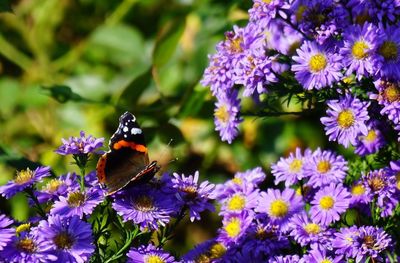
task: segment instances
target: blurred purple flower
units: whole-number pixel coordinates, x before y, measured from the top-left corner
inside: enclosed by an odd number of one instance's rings
[[[127,263],[154,263],[158,262],[169,263],[173,263],[177,262],[172,255],[162,249],[158,247],[156,247],[152,244],[148,244],[147,246],[143,245],[137,248],[134,247],[130,249],[127,255],[128,258]]]
[[[43,220],[39,222],[38,231],[38,236],[42,241],[43,247],[50,253],[57,257],[57,262],[74,262],[83,263],[88,261],[95,249],[93,241],[91,225],[81,220],[78,216],[68,217],[62,217],[58,215],[53,216],[49,216],[48,220]]]
[[[368,129],[365,122],[369,120],[368,112],[367,109],[370,103],[368,102],[363,102],[349,94],[337,100],[328,100],[327,103],[329,108],[327,111],[327,117],[322,117],[321,122],[325,127],[326,133],[330,141],[337,141],[347,148],[351,144],[356,146],[358,136],[362,135],[366,136],[368,133]]]
[[[322,225],[323,226],[327,226],[331,223],[339,220],[341,214],[345,212],[349,206],[350,199],[351,197],[349,191],[340,184],[335,184],[333,183],[328,186],[321,188],[315,195],[314,199],[311,203],[310,214],[314,221]]]
[[[358,248],[360,245],[358,239],[360,232],[357,227],[358,226],[353,226],[349,227],[341,228],[338,232],[334,234],[336,236],[335,237],[332,242],[332,245],[336,254],[338,255],[342,255],[346,258],[352,258],[356,257],[356,256],[359,251],[358,252]]]
[[[10,228],[10,225],[13,224],[13,220],[12,220],[8,218],[4,215],[0,214],[0,251],[4,249],[4,248],[12,239],[15,234],[15,230],[12,228]]]
[[[323,248],[319,249],[314,248],[309,251],[300,261],[300,263],[318,263],[325,262],[336,263],[340,263],[345,262],[342,260],[342,256],[338,255],[337,256],[333,255],[329,255],[333,253]]]
[[[68,173],[66,174],[46,182],[41,189],[35,192],[36,195],[40,203],[43,203],[51,201],[55,201],[59,199],[59,196],[66,196],[70,192],[79,190],[79,184],[77,180],[77,175],[74,173]]]
[[[85,133],[86,132],[82,131],[80,133],[80,137],[70,137],[68,140],[62,139],[62,144],[55,152],[61,155],[68,155],[70,154],[75,155],[79,155],[93,153],[99,153],[94,151],[103,146],[104,138],[94,138],[91,134],[87,137],[85,137]]]
[[[194,248],[185,254],[182,258],[182,262],[188,263],[207,262],[219,262],[223,260],[226,255],[227,250],[226,246],[214,239],[212,239],[204,242],[195,246],[195,248]]]
[[[36,183],[41,181],[44,178],[50,176],[50,167],[42,167],[35,168],[35,171],[31,171],[28,167],[26,170],[18,171],[14,180],[8,182],[7,184],[0,187],[0,194],[8,199],[27,188],[32,186]]]
[[[341,63],[342,57],[338,54],[333,53],[326,48],[317,44],[316,42],[305,41],[301,47],[297,51],[297,56],[293,56],[292,59],[296,62],[292,66],[292,70],[295,74],[296,79],[303,85],[305,90],[310,90],[314,89],[319,90],[334,83],[339,81],[341,79],[342,75],[340,71],[342,67]]]
[[[300,261],[300,257],[297,255],[286,255],[284,256],[276,256],[272,258],[269,259],[268,263],[298,263]]]
[[[200,213],[206,210],[215,211],[214,204],[210,203],[211,199],[210,197],[215,186],[214,184],[210,184],[207,180],[198,185],[199,173],[197,170],[193,175],[186,176],[182,174],[182,176],[176,173],[172,174],[175,176],[172,180],[172,187],[177,189],[178,191],[179,200],[183,201],[186,206],[188,207],[190,215],[190,221],[200,220]]]
[[[377,65],[379,72],[378,72],[381,77],[386,77],[391,78],[396,80],[400,80],[400,29],[399,25],[387,26],[385,29],[381,23],[379,27],[379,32],[380,36],[378,39],[378,44],[377,51],[380,56],[379,65]]]
[[[223,93],[217,94],[217,101],[215,104],[214,118],[215,128],[219,133],[222,141],[226,141],[231,144],[233,140],[237,136],[239,131],[238,128],[239,123],[243,121],[239,114],[240,112],[240,99],[238,99],[238,90],[232,90],[234,91]]]

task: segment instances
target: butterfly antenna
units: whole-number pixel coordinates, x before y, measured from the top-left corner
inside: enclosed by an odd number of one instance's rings
[[[165,147],[162,153],[161,154],[160,159],[162,160],[163,158],[166,154],[167,149],[171,147],[170,146],[173,141],[173,139],[170,139],[170,140],[166,146]],[[163,167],[167,166],[173,162],[178,160],[177,156],[176,158],[174,158],[163,164],[160,166],[165,166]]]

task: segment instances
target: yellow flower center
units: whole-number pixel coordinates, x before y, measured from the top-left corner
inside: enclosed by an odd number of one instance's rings
[[[209,251],[211,260],[212,259],[217,259],[222,257],[226,252],[226,247],[220,243],[216,243],[211,247]]]
[[[26,170],[18,171],[16,177],[14,181],[15,183],[20,185],[29,182],[31,180],[33,176],[33,172],[28,168]]]
[[[355,83],[355,77],[354,75],[350,75],[345,77],[341,80],[346,84],[350,84]]]
[[[370,142],[374,142],[376,140],[377,136],[376,132],[375,130],[372,130],[368,131],[368,132],[367,136],[361,136],[363,137],[365,141]]]
[[[66,232],[61,232],[56,235],[53,240],[58,249],[67,249],[71,248],[74,243],[74,239]]]
[[[350,110],[343,110],[343,111],[339,113],[337,120],[338,125],[342,128],[345,129],[346,129],[352,126],[355,121],[355,117],[352,111]]]
[[[134,200],[134,205],[133,205],[135,209],[144,212],[148,212],[154,210],[154,206],[152,198],[148,196],[143,195],[138,197]]]
[[[398,174],[397,172],[396,179],[396,185],[399,190],[400,190],[400,171]]]
[[[165,261],[163,259],[156,255],[150,255],[145,258],[145,263],[164,263]]]
[[[263,0],[264,3],[269,4],[273,1],[271,0]]]
[[[318,234],[320,231],[320,226],[317,224],[313,223],[309,223],[304,226],[304,230],[309,234]]]
[[[360,184],[356,184],[358,185],[354,185],[351,190],[351,192],[352,194],[357,196],[362,195],[364,194],[366,190],[364,186]]]
[[[321,208],[325,210],[329,210],[329,209],[333,208],[334,204],[335,203],[333,198],[330,196],[325,196],[320,199],[320,204]]]
[[[192,186],[187,186],[181,189],[181,190],[187,194],[186,196],[190,199],[195,199],[197,196],[197,187],[194,185],[190,185]]]
[[[224,105],[220,107],[215,111],[214,116],[223,123],[227,123],[229,120],[229,112],[227,111],[226,106],[224,106]]]
[[[326,69],[325,68],[327,64],[327,60],[325,56],[323,54],[319,53],[320,54],[313,55],[310,60],[309,63],[309,67],[312,72],[318,72],[324,69]]]
[[[400,102],[400,90],[399,85],[398,87],[395,83],[392,83],[388,84],[386,88],[385,88],[383,92],[383,96],[387,101],[391,103],[396,102]]]
[[[321,160],[323,161],[318,162],[317,167],[317,171],[320,173],[327,173],[329,170],[330,172],[331,166],[330,162],[326,160]]]
[[[271,203],[270,212],[272,216],[277,217],[283,217],[287,215],[289,208],[288,204],[283,200],[281,199],[277,199]]]
[[[373,248],[375,244],[375,240],[373,236],[372,236],[366,235],[368,236],[365,236],[363,240],[363,244],[365,244],[368,248],[372,249]]]
[[[23,232],[28,231],[30,228],[30,223],[24,223],[26,224],[22,224],[16,228],[16,233],[19,234]]]
[[[296,173],[300,171],[302,167],[302,161],[298,159],[294,159],[289,166],[289,170],[293,173]]]
[[[295,13],[296,19],[297,21],[301,21],[303,18],[304,12],[309,8],[305,5],[300,5]]]
[[[211,261],[210,257],[206,254],[205,253],[203,254],[198,255],[196,259],[195,258],[195,263],[211,263]]]
[[[241,223],[240,219],[235,217],[231,219],[230,220],[226,225],[224,228],[229,237],[233,238],[237,236],[240,233],[241,229],[240,223]]]
[[[383,56],[385,60],[394,60],[396,59],[398,55],[398,51],[396,43],[392,41],[385,41],[379,48],[379,53]]]
[[[356,41],[353,46],[352,49],[352,53],[355,58],[359,60],[363,59],[369,56],[368,55],[367,49],[370,47],[363,41]]]
[[[59,188],[60,186],[64,184],[64,182],[60,180],[56,179],[52,179],[51,181],[47,183],[43,189],[44,190],[45,190],[51,193],[55,193]]]
[[[17,244],[16,245],[17,249],[26,253],[32,253],[36,250],[36,246],[33,240],[29,238],[25,238],[20,240],[19,240]]]
[[[235,194],[228,202],[228,209],[232,211],[232,210],[237,211],[242,211],[246,204],[246,199],[242,196],[238,194]]]
[[[232,39],[228,40],[230,41],[229,48],[231,52],[235,53],[239,53],[243,51],[242,46],[241,48],[241,43],[243,42],[242,38],[238,37],[240,38]]]
[[[70,207],[78,207],[82,205],[85,201],[86,199],[86,195],[84,193],[78,192],[73,192],[68,195],[68,197],[67,202]]]
[[[242,185],[243,182],[241,178],[235,177],[232,179],[232,182],[238,185]]]
[[[323,260],[319,262],[321,263],[332,263],[332,261],[328,259],[323,259]]]

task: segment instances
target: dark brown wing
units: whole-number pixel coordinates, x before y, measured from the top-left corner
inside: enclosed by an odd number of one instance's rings
[[[129,148],[124,148],[117,151],[113,151],[109,152],[102,156],[98,163],[97,168],[97,172],[100,182],[107,188],[108,194],[110,194],[119,190],[126,186],[126,185],[137,177],[149,164],[149,159],[147,153],[135,151]]]

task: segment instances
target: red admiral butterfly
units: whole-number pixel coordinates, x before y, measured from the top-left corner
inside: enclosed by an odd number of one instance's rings
[[[119,124],[118,128],[109,141],[109,151],[102,155],[98,162],[96,167],[98,179],[101,184],[107,188],[107,195],[110,195],[125,187],[129,184],[135,182],[144,182],[149,180],[159,171],[160,167],[155,160],[149,164],[149,158],[142,130],[136,122],[135,116],[129,112],[125,112],[119,119]]]

